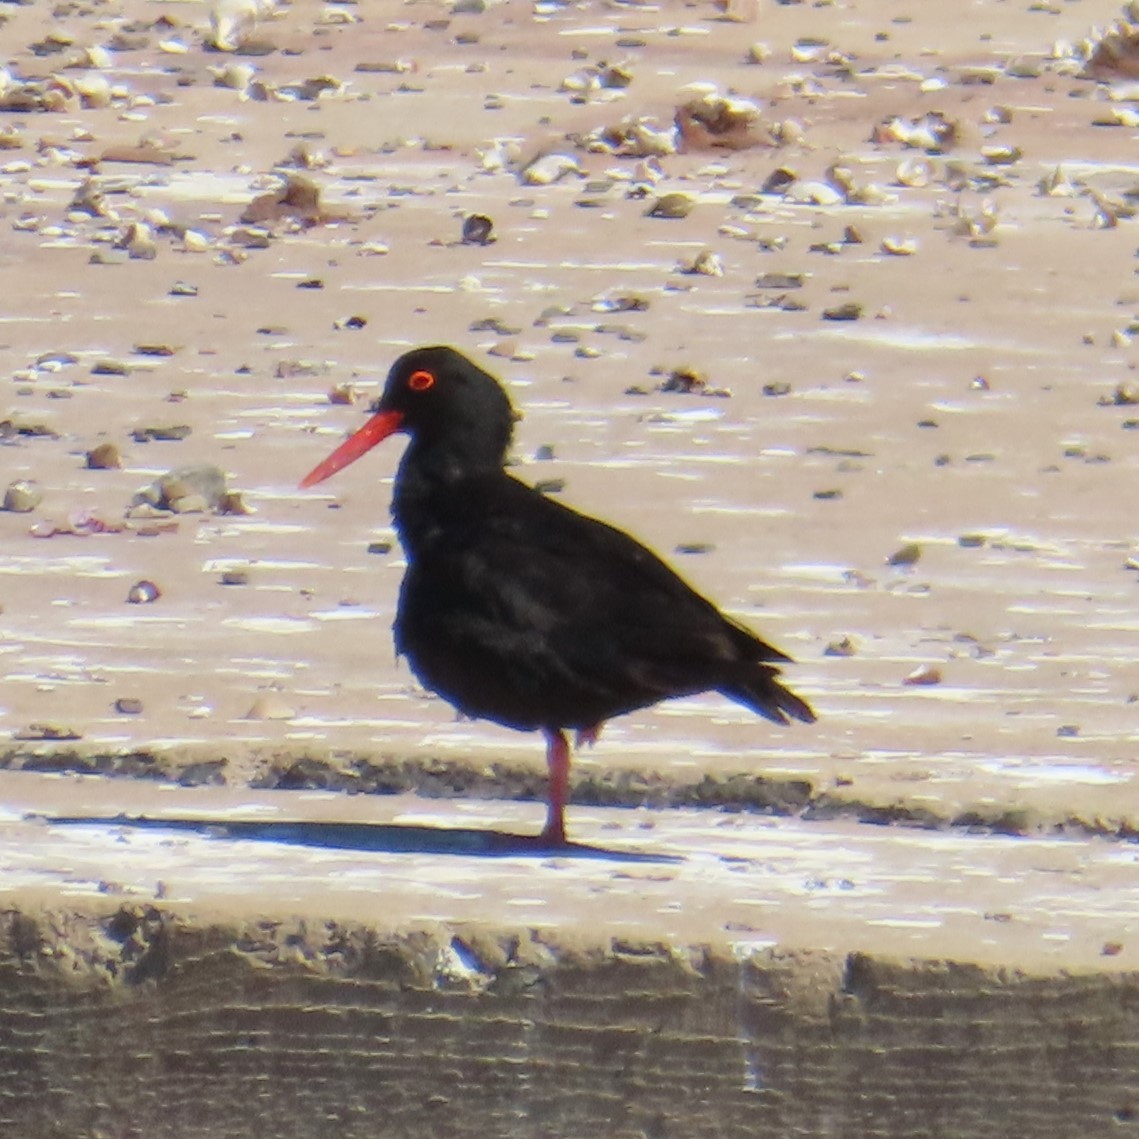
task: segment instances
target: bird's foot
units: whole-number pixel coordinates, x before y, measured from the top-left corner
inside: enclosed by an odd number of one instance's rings
[[[579,750],[584,746],[592,747],[598,742],[603,726],[602,722],[587,728],[577,730],[575,734],[575,749]]]
[[[538,837],[539,844],[543,847],[553,849],[565,847],[569,845],[566,835],[564,820],[549,820]]]

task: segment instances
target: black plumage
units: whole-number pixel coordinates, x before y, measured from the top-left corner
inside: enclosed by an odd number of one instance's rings
[[[469,717],[486,718],[515,729],[544,731],[551,778],[549,816],[542,836],[551,843],[563,843],[569,752],[565,728],[592,740],[605,720],[668,698],[715,690],[775,722],[814,721],[812,708],[781,684],[776,666],[790,658],[722,614],[652,552],[619,529],[576,512],[515,479],[503,469],[516,415],[496,379],[450,347],[429,347],[407,353],[394,363],[373,418],[302,482],[307,487],[336,472],[396,430],[411,436],[395,481],[393,516],[408,562],[394,624],[396,644],[421,682]]]

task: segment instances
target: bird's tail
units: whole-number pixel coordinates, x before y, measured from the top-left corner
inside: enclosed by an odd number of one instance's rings
[[[776,723],[787,724],[791,718],[806,723],[815,723],[816,715],[807,703],[781,683],[779,670],[768,665],[752,665],[732,679],[730,683],[720,686],[719,691],[727,697],[751,709],[760,715]]]

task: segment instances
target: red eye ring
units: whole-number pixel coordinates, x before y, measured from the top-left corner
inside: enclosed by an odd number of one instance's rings
[[[436,377],[431,372],[424,370],[417,370],[410,375],[407,381],[407,387],[414,392],[423,392],[428,390],[433,387],[436,382]]]

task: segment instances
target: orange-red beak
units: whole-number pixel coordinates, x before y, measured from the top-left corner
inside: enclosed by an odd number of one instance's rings
[[[299,485],[301,489],[310,487],[326,479],[350,464],[399,429],[404,417],[399,411],[380,411],[371,417],[365,424],[303,478]]]

